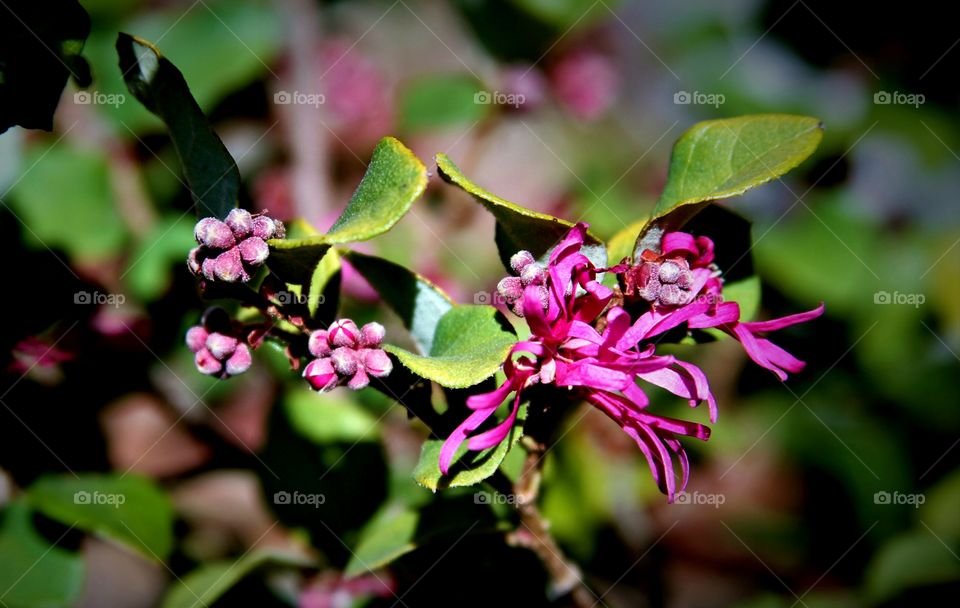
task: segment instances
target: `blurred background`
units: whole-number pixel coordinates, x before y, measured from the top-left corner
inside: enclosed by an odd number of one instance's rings
[[[633,442],[601,414],[585,408],[572,417],[547,463],[542,508],[562,548],[578,563],[600,606],[782,607],[913,606],[960,592],[960,208],[959,49],[956,22],[923,7],[853,7],[841,2],[735,0],[664,3],[605,0],[288,0],[86,0],[93,28],[84,50],[95,81],[86,91],[67,85],[50,133],[14,128],[0,136],[0,250],[5,263],[7,320],[0,331],[0,500],[6,505],[42,476],[94,472],[149,478],[173,506],[172,552],[162,562],[34,513],[31,527],[64,560],[82,560],[83,575],[67,605],[148,607],[183,598],[182,579],[200,571],[224,588],[218,605],[549,605],[545,572],[532,553],[503,543],[510,509],[477,503],[475,489],[431,494],[410,479],[426,430],[374,391],[312,395],[278,353],[260,349],[251,372],[225,383],[198,375],[181,337],[204,309],[184,262],[195,220],[174,151],[161,124],[127,93],[113,47],[118,30],[152,40],[179,68],[240,166],[252,207],[327,229],[355,189],[377,139],[391,133],[409,145],[433,172],[427,194],[392,232],[363,246],[430,276],[461,302],[482,301],[503,274],[491,242],[492,218],[436,177],[432,155],[445,151],[470,178],[506,199],[571,220],[585,219],[604,238],[645,215],[663,187],[671,145],[695,121],[763,112],[801,113],[823,119],[826,137],[814,157],[785,177],[728,203],[754,220],[754,263],[764,283],[761,316],[786,315],[827,302],[824,318],[780,333],[774,340],[809,363],[787,386],[747,361],[737,344],[722,340],[697,351],[720,403],[721,415],[707,444],[688,442],[695,465],[685,503],[667,505]],[[6,508],[0,535],[0,605],[39,605],[26,593],[50,560],[13,561],[15,508]],[[386,317],[370,287],[348,269],[343,277],[345,311],[358,321]],[[266,550],[310,559],[316,567],[287,562],[231,566]],[[377,548],[374,530],[408,529],[409,543]],[[324,495],[323,505],[285,504],[278,492]],[[707,418],[665,399],[661,409]],[[400,554],[370,575],[363,564]]]

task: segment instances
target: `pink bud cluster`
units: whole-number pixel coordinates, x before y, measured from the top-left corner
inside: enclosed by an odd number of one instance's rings
[[[232,209],[224,221],[211,217],[201,219],[195,226],[194,235],[199,246],[191,250],[188,256],[188,266],[193,274],[201,274],[210,281],[245,282],[250,280],[253,269],[263,263],[269,255],[269,248],[266,241],[272,238],[282,238],[286,235],[283,223],[261,214],[255,216],[243,209]]]
[[[185,341],[190,350],[195,353],[195,365],[202,374],[217,376],[223,379],[243,373],[251,366],[252,358],[249,346],[235,337],[216,332],[211,332],[202,326],[193,326],[187,331]]]
[[[497,286],[498,293],[516,315],[523,317],[523,297],[525,288],[530,285],[537,286],[541,301],[546,308],[548,302],[547,279],[547,272],[544,266],[536,262],[534,256],[528,251],[520,251],[511,257],[510,262],[511,268],[517,276],[509,276],[502,279]]]
[[[367,323],[360,329],[351,319],[342,319],[335,322],[326,330],[316,330],[309,335],[308,350],[315,358],[304,369],[303,375],[313,388],[321,392],[329,391],[345,381],[347,386],[355,391],[364,388],[370,383],[370,377],[386,377],[392,370],[392,363],[386,352],[380,348],[386,329],[380,324],[375,322]]]

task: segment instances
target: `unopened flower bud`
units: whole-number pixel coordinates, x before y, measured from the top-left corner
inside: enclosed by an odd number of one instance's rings
[[[252,230],[253,236],[264,240],[268,240],[275,237],[276,231],[276,221],[264,215],[261,215],[253,219]]]
[[[188,267],[191,273],[195,275],[200,273],[202,265],[201,247],[195,247],[188,252],[187,263]]]
[[[522,281],[519,277],[505,277],[497,284],[497,290],[500,296],[509,304],[511,304],[518,300],[522,299],[524,285]]]
[[[242,259],[249,264],[254,265],[260,265],[266,260],[269,254],[269,248],[266,242],[261,237],[253,236],[245,239],[239,243],[238,247]]]
[[[185,342],[190,350],[195,353],[204,348],[209,335],[209,333],[203,326],[193,326],[186,331]]]
[[[361,356],[363,367],[369,375],[376,377],[383,377],[389,375],[393,368],[392,362],[386,352],[381,349],[367,349],[361,352]]]
[[[348,388],[355,390],[359,390],[368,386],[370,381],[368,375],[361,366],[356,371],[347,384]]]
[[[316,330],[310,334],[308,341],[308,349],[311,354],[316,357],[324,357],[329,355],[332,350],[328,338],[328,332],[325,330]]]
[[[681,273],[681,267],[675,262],[668,260],[661,264],[658,277],[660,282],[664,284],[671,284],[676,283]]]
[[[329,338],[331,345],[338,347],[348,346],[352,347],[356,346],[359,336],[359,329],[355,323],[349,319],[341,319],[330,325],[328,332]]]
[[[535,285],[540,285],[544,283],[547,275],[546,270],[544,267],[536,263],[531,263],[525,267],[520,276],[525,286],[526,285],[534,284]]]
[[[233,282],[249,280],[249,276],[243,266],[240,252],[238,248],[234,247],[226,251],[215,258],[213,270],[217,279],[226,282]]]
[[[332,351],[330,358],[332,364],[337,373],[343,376],[348,376],[352,375],[358,370],[359,364],[357,353],[351,347],[341,347]]]
[[[203,275],[206,279],[211,281],[216,280],[217,276],[216,269],[217,267],[216,258],[207,258],[202,261],[201,270]]]
[[[219,373],[222,369],[222,364],[210,351],[205,348],[203,348],[195,353],[195,363],[198,370],[202,373],[208,375],[214,375]]]
[[[230,211],[226,218],[225,222],[232,231],[237,240],[242,239],[248,236],[251,232],[253,228],[253,217],[247,210],[236,208]]]
[[[303,376],[311,385],[314,389],[323,392],[330,390],[338,384],[339,378],[329,358],[319,358],[308,363],[304,369]]]
[[[238,344],[238,340],[233,337],[214,332],[209,334],[205,343],[206,348],[217,360],[223,360],[233,354]]]
[[[525,268],[536,261],[534,257],[529,251],[525,251],[520,251],[513,255],[510,260],[510,265],[513,270],[518,276],[522,274]]]
[[[375,348],[380,346],[385,335],[385,330],[384,326],[376,322],[371,322],[366,324],[361,328],[359,342],[360,347]]]
[[[238,375],[248,370],[252,363],[252,356],[248,346],[242,343],[237,345],[236,349],[225,362],[225,370],[230,375]]]
[[[683,293],[677,285],[673,284],[668,284],[661,287],[658,296],[659,303],[667,306],[680,304],[683,299]]]
[[[227,224],[213,218],[205,218],[199,222],[195,231],[195,236],[200,244],[215,249],[228,249],[234,246],[236,242],[233,232]]]

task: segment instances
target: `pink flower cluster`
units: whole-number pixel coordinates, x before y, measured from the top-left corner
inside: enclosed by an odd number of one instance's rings
[[[442,447],[439,464],[446,475],[460,446],[466,441],[469,450],[484,450],[504,441],[515,423],[524,389],[538,382],[568,389],[573,397],[586,400],[620,425],[644,453],[656,482],[671,503],[685,487],[689,476],[689,461],[678,437],[689,436],[707,440],[711,431],[703,424],[660,416],[649,411],[649,399],[636,381],[642,380],[686,399],[693,408],[706,400],[712,423],[717,419],[717,406],[704,373],[696,366],[670,355],[655,355],[656,340],[669,330],[683,326],[689,329],[716,327],[739,339],[751,359],[785,379],[787,372],[798,372],[804,364],[758,334],[813,319],[823,313],[823,306],[805,313],[766,322],[740,323],[738,303],[721,301],[722,282],[713,263],[713,241],[678,232],[665,234],[661,243],[662,253],[646,252],[637,267],[606,269],[624,273],[623,282],[651,305],[634,319],[622,306],[613,303],[614,291],[596,281],[598,270],[581,251],[587,226],[577,224],[552,251],[543,282],[525,281],[521,297],[510,308],[520,308],[532,334],[529,339],[516,343],[503,365],[506,381],[494,391],[469,397],[466,405],[472,412],[451,434]],[[491,428],[476,432],[512,394],[512,409],[506,419]],[[522,251],[514,259],[532,260],[531,254]],[[516,286],[511,279],[507,287],[512,291]]]
[[[273,238],[282,238],[286,235],[283,223],[261,214],[255,216],[242,209],[232,209],[224,221],[211,217],[201,219],[195,226],[194,235],[199,246],[191,250],[188,256],[188,266],[193,274],[202,274],[208,281],[245,282],[250,280],[254,268],[260,266],[269,256],[269,248],[266,241]]]
[[[195,355],[195,363],[197,368],[201,373],[217,376],[223,379],[243,373],[252,365],[252,356],[249,346],[235,337],[216,332],[210,332],[202,326],[193,326],[187,331],[185,340],[188,347]]]
[[[309,335],[308,350],[315,358],[304,369],[303,375],[313,388],[320,392],[328,391],[343,383],[353,390],[357,390],[367,387],[371,377],[386,377],[392,370],[392,363],[386,352],[380,348],[385,334],[384,326],[375,322],[367,323],[360,329],[351,319],[342,319],[331,324],[327,330],[316,330]]]

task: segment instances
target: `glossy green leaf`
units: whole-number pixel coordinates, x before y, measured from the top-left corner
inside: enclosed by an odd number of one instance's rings
[[[271,252],[267,265],[285,281],[300,284],[306,283],[330,245],[368,240],[390,230],[407,212],[426,187],[427,175],[425,166],[397,139],[387,136],[378,143],[363,178],[341,215],[327,233],[269,241]]]
[[[152,560],[165,560],[173,548],[173,511],[168,497],[150,481],[133,475],[122,476],[91,473],[75,477],[71,475],[43,476],[28,489],[29,504],[45,515],[60,522],[129,546]]]
[[[31,522],[31,512],[24,502],[18,501],[9,505],[4,513],[0,532],[0,604],[10,608],[46,608],[73,606],[82,592],[85,575],[85,567],[82,557],[78,554],[53,546],[35,531]]]
[[[24,237],[36,248],[59,247],[65,249],[70,255],[88,258],[100,258],[116,254],[123,244],[126,233],[111,186],[109,168],[106,157],[98,151],[74,148],[62,143],[51,147],[36,146],[31,149],[24,160],[25,167],[31,167],[14,186],[10,197],[13,209],[29,229],[24,229]]]
[[[160,118],[167,126],[172,141],[180,159],[184,175],[196,205],[199,218],[209,216],[224,218],[231,209],[237,206],[240,189],[240,174],[235,162],[194,99],[182,74],[170,61],[163,57],[155,46],[144,40],[122,33],[118,37],[116,45],[121,70],[129,91],[149,110]]]
[[[341,266],[339,251],[331,248],[318,262],[310,279],[307,291],[307,309],[312,322],[311,327],[326,326],[333,321],[339,305]]]
[[[430,354],[439,321],[454,305],[452,299],[437,286],[424,277],[402,266],[381,258],[349,251],[345,256],[348,261],[378,292],[385,303],[398,314],[422,354]]]
[[[652,213],[654,219],[661,218],[679,206],[737,196],[754,187],[781,176],[798,165],[815,151],[822,138],[823,127],[819,120],[811,117],[770,114],[705,121],[695,125],[683,134],[673,147],[667,183]]]
[[[352,555],[344,570],[344,575],[348,577],[356,576],[383,567],[416,548],[415,537],[420,518],[417,512],[402,505],[389,505],[371,519],[360,533],[356,548],[352,551]]]
[[[488,210],[496,218],[496,228],[495,239],[501,260],[505,267],[509,268],[509,259],[516,252],[522,250],[530,251],[538,259],[544,259],[573,226],[570,222],[549,215],[531,211],[492,194],[469,180],[445,154],[437,154],[436,161],[441,177],[446,181],[457,186],[470,194]],[[607,259],[605,246],[599,238],[589,233],[581,251],[598,267],[605,267]]]
[[[400,100],[400,124],[405,131],[416,131],[460,125],[468,126],[482,119],[490,110],[491,106],[482,84],[469,74],[442,74],[427,76],[416,80],[407,86]]]
[[[444,439],[430,439],[424,442],[418,462],[414,470],[413,476],[417,483],[433,491],[444,488],[470,486],[485,480],[496,472],[512,447],[523,437],[523,424],[526,419],[527,405],[523,405],[518,413],[517,421],[507,437],[497,445],[482,451],[468,451],[465,443],[458,449],[448,475],[444,476],[439,467],[439,458]]]
[[[301,556],[272,550],[253,551],[235,561],[225,560],[207,563],[194,570],[173,585],[161,604],[162,608],[206,608],[212,605],[228,591],[243,579],[258,569],[269,567],[282,567],[299,568],[312,565],[310,561]]]
[[[504,361],[510,349],[517,342],[517,337],[509,323],[496,308],[486,305],[461,305],[450,309],[439,321],[429,356],[417,355],[394,345],[385,345],[385,349],[396,355],[402,364],[418,375],[450,388],[463,388],[472,386],[493,375]]]

